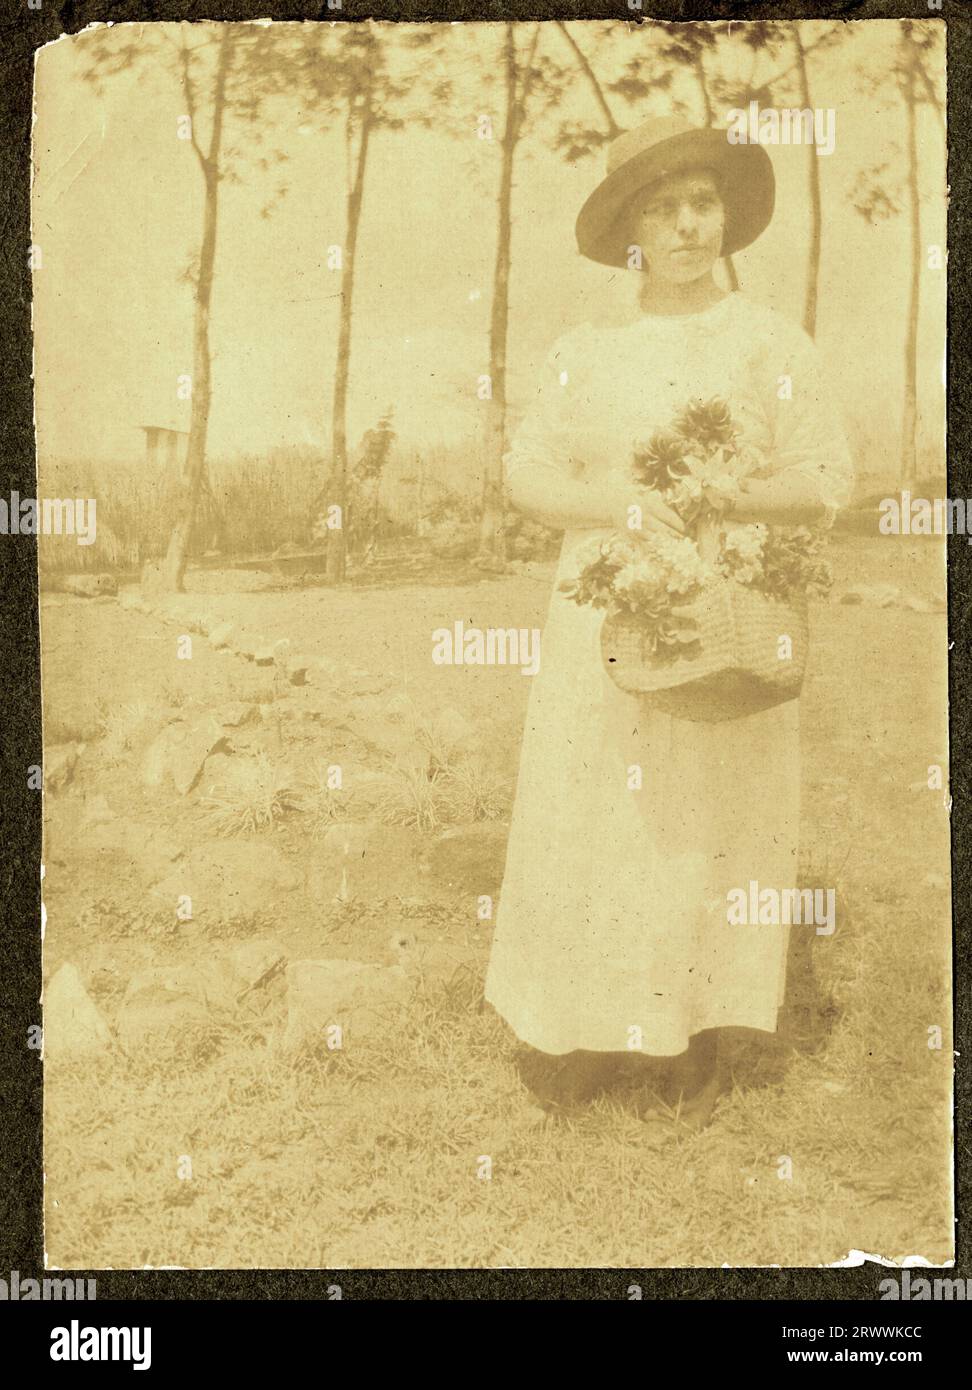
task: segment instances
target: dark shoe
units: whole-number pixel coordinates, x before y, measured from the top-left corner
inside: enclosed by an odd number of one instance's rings
[[[585,1105],[603,1090],[617,1068],[616,1054],[580,1051],[558,1056],[543,1053],[531,1048],[524,1048],[517,1054],[516,1063],[521,1079],[540,1105],[560,1109],[569,1109]]]

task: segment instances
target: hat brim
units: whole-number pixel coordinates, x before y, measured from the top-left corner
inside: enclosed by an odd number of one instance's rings
[[[729,144],[725,130],[702,128],[673,135],[630,159],[604,178],[585,203],[576,221],[577,246],[582,255],[604,265],[627,266],[631,229],[619,224],[619,214],[641,188],[691,167],[710,167],[722,175],[726,220],[721,255],[730,255],[746,247],[760,235],[772,218],[775,201],[775,181],[772,164],[766,150],[759,144]]]

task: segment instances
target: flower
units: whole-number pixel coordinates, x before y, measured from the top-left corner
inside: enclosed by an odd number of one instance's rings
[[[713,513],[722,513],[739,498],[741,491],[734,460],[720,457],[715,461],[702,459],[687,453],[684,460],[685,475],[679,478],[664,495],[665,500],[679,515],[685,523],[692,524]]]
[[[830,569],[822,555],[822,541],[819,535],[804,527],[787,527],[753,524],[731,529],[724,536],[717,568],[720,573],[738,583],[750,585],[770,596],[786,600],[799,593],[824,593],[831,585]]]
[[[700,478],[694,474],[689,474],[674,483],[666,499],[669,503],[683,518],[693,512],[701,501],[703,494],[703,484]]]
[[[704,564],[693,539],[650,533],[637,543],[620,536],[584,543],[572,556],[579,569],[576,577],[562,582],[560,588],[572,602],[606,609],[613,615],[622,614],[639,619],[649,643],[667,645],[679,640],[673,616],[673,607],[696,596],[712,571]]]
[[[755,560],[761,558],[767,537],[767,528],[761,522],[731,529],[726,532],[723,542],[723,550],[735,552],[741,560]]]
[[[680,470],[686,446],[685,439],[670,430],[659,430],[646,441],[636,442],[633,453],[633,470],[636,480],[647,487],[662,491]]]
[[[727,445],[735,439],[736,431],[727,402],[719,398],[714,398],[706,402],[692,402],[685,406],[674,422],[674,430],[687,438],[696,440],[707,450],[720,444]]]
[[[716,575],[786,600],[797,592],[825,592],[831,581],[829,568],[822,556],[820,538],[805,527],[782,527],[759,524],[732,527],[718,540],[725,515],[741,495],[742,481],[753,473],[767,477],[773,470],[763,453],[740,439],[726,399],[689,401],[668,426],[633,446],[632,471],[637,482],[654,490],[680,517],[688,533],[680,538],[651,532],[636,542],[619,536],[577,550],[578,576],[560,587],[574,601],[639,619],[651,644],[664,646],[692,639],[681,634],[675,610],[694,601],[704,584]]]
[[[739,583],[757,586],[764,577],[762,556],[766,540],[766,529],[761,523],[731,528],[723,537],[719,566],[720,572]]]
[[[741,492],[739,479],[733,474],[726,472],[707,479],[706,484],[706,499],[710,505],[719,510],[723,510],[729,505],[739,500]]]
[[[571,557],[576,570],[575,575],[562,581],[558,587],[567,597],[579,604],[589,603],[596,608],[610,607],[617,573],[624,567],[636,561],[639,555],[638,543],[623,536],[617,535],[604,538],[594,538],[579,545]]]
[[[670,428],[657,431],[647,440],[635,444],[632,459],[632,472],[637,482],[659,492],[665,502],[675,510],[686,524],[694,523],[709,512],[722,512],[739,497],[739,478],[748,471],[748,462],[744,461],[737,440],[737,432],[726,401],[717,398],[706,402],[689,402],[676,417]]]
[[[770,527],[764,554],[764,578],[762,587],[769,593],[783,597],[800,590],[810,593],[826,593],[832,585],[832,574],[823,553],[824,542],[821,535],[804,526]]]

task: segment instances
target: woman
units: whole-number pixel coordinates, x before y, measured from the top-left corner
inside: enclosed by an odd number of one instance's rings
[[[576,225],[579,250],[593,261],[638,272],[641,316],[622,329],[573,329],[554,344],[538,392],[506,458],[511,503],[532,517],[566,532],[528,708],[504,879],[485,994],[525,1045],[521,1071],[543,1100],[565,1103],[592,1097],[626,1055],[677,1059],[678,1118],[691,1126],[707,1123],[724,1082],[717,1031],[732,1026],[775,1032],[785,978],[787,928],[729,925],[725,903],[732,887],[796,887],[799,811],[798,700],[721,724],[672,719],[618,688],[605,673],[598,639],[604,614],[573,604],[556,586],[577,572],[571,560],[580,543],[628,529],[631,505],[640,506],[645,530],[680,535],[683,524],[657,493],[637,488],[629,471],[633,445],[669,423],[689,401],[725,399],[753,468],[732,522],[826,523],[847,499],[852,472],[840,428],[822,390],[813,343],[800,329],[774,312],[717,285],[715,262],[751,243],[768,224],[774,207],[774,173],[764,148],[729,144],[723,131],[695,129],[675,119],[649,122],[610,146],[607,176],[584,205]]]

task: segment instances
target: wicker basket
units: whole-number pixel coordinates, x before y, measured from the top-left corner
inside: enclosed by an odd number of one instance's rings
[[[647,646],[643,627],[634,619],[606,617],[601,634],[603,664],[616,684],[629,693],[650,697],[651,705],[674,717],[695,722],[719,722],[747,716],[798,697],[804,679],[808,645],[808,618],[805,598],[789,602],[771,598],[749,587],[723,578],[708,583],[697,600],[676,610],[677,621],[697,633],[698,641],[654,654]],[[779,639],[785,635],[791,640],[792,657],[779,657]]]

